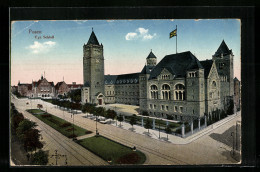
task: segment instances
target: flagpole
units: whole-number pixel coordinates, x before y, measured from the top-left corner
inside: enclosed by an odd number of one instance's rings
[[[178,36],[177,31],[177,24],[176,27],[176,55],[177,53],[177,34]]]

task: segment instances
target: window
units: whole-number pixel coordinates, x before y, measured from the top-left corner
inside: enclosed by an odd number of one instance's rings
[[[193,108],[193,115],[195,113]]]
[[[183,107],[180,107],[180,113],[183,113]]]
[[[156,85],[151,85],[150,89],[151,91],[150,90],[151,95],[151,99],[158,99],[158,89]]]
[[[188,75],[190,77],[196,77],[197,75],[197,73],[195,72],[189,72]]]
[[[164,84],[163,86],[162,84],[162,99],[166,100],[170,100],[170,86],[168,84]]]
[[[164,80],[169,80],[170,79],[170,75],[163,75],[160,77]]]
[[[153,109],[153,107],[151,103],[150,105],[150,109]]]
[[[166,111],[168,111],[169,107],[167,105],[166,107]]]
[[[161,105],[161,110],[164,110],[164,105]]]
[[[156,109],[156,105],[154,105],[154,109]]]
[[[174,106],[174,112],[178,112],[178,110],[177,106]]]
[[[219,63],[219,69],[223,69],[225,65],[225,63]]]
[[[185,100],[185,86],[182,84],[177,84],[175,87],[174,93],[176,94],[174,94],[175,98],[173,99],[178,100]]]
[[[214,80],[211,85],[212,90],[213,89],[216,89],[216,82]]]

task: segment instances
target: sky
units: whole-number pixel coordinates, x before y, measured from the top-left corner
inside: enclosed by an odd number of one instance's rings
[[[168,20],[82,20],[60,21],[12,21],[11,26],[11,85],[17,85],[19,80],[22,83],[31,83],[32,81],[38,81],[44,73],[47,80],[56,83],[63,80],[68,84],[75,82],[79,84],[83,84],[83,44],[87,43],[93,28],[99,42],[103,44],[104,49],[105,67],[105,74],[115,75],[120,74],[140,72],[145,64],[147,55],[152,51],[157,58],[157,64],[164,56],[176,53],[176,37],[169,39],[169,33],[175,29],[177,24],[177,52],[190,51],[200,60],[212,59],[212,55],[216,52],[223,39],[231,50],[232,49],[234,56],[234,76],[240,80],[241,66],[241,42],[240,40],[241,26],[240,20],[236,19],[191,19],[180,20],[170,19]]]

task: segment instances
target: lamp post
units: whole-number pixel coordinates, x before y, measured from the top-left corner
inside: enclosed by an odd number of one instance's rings
[[[75,139],[74,134],[74,113],[72,113],[73,117],[73,141]]]
[[[231,132],[231,135],[233,139],[233,153],[232,153],[234,157],[234,132]]]
[[[159,140],[160,138],[160,124],[162,120],[163,119],[160,119],[159,124]]]
[[[96,135],[98,135],[97,122],[98,118],[97,117],[97,113],[95,111],[96,117]]]

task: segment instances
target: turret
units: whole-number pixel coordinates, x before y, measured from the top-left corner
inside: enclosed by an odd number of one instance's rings
[[[153,54],[152,49],[151,51],[147,58],[146,57],[147,66],[156,66],[157,62],[157,57]]]

